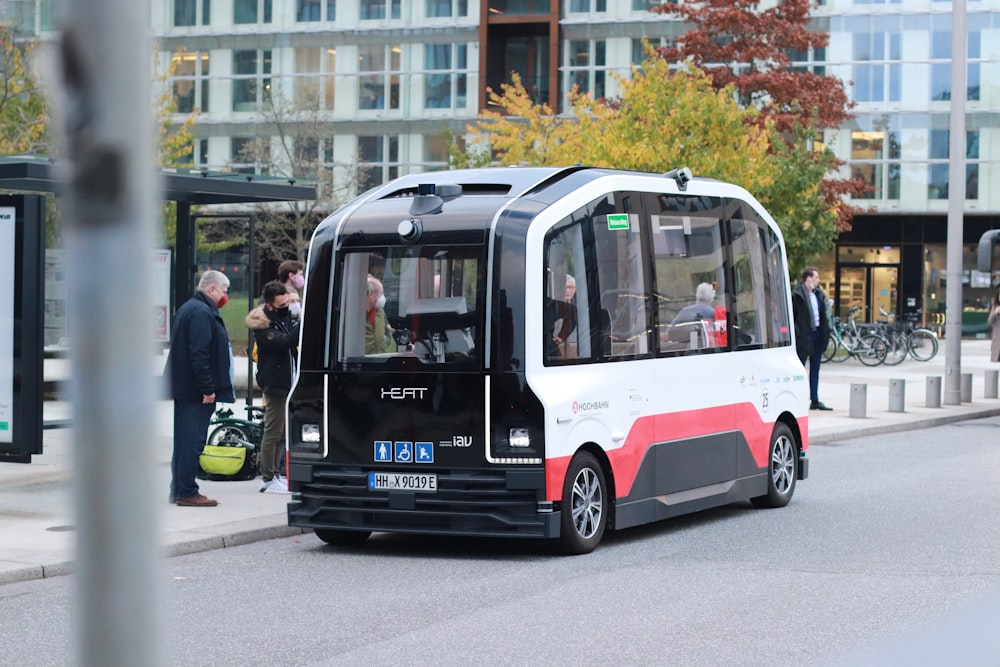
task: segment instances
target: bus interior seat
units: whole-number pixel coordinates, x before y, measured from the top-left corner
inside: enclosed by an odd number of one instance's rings
[[[705,348],[709,346],[708,324],[703,320],[680,323],[670,326],[667,330],[667,343],[663,348],[668,351],[684,350]]]
[[[469,312],[467,302],[464,296],[417,299],[408,304],[405,311],[407,317],[417,316],[414,321],[418,322],[425,318],[428,322],[433,322],[434,316],[447,316],[464,315]],[[443,351],[445,355],[455,354],[469,356],[475,348],[474,340],[468,328],[447,328],[440,332],[443,345]],[[417,324],[418,333],[424,334],[433,332],[420,332]]]

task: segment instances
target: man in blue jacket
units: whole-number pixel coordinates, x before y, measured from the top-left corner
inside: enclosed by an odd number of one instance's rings
[[[232,349],[219,309],[228,301],[229,279],[220,271],[208,270],[202,275],[196,293],[178,309],[172,325],[170,350],[166,365],[174,407],[174,445],[171,465],[172,477],[169,500],[179,506],[194,507],[215,507],[219,502],[200,494],[196,479],[200,457],[205,444],[208,427],[217,402],[235,402]]]

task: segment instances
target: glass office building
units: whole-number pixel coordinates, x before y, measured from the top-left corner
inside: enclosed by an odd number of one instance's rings
[[[197,167],[260,170],[245,149],[255,138],[272,136],[275,129],[262,104],[269,98],[281,100],[286,108],[307,107],[326,129],[296,149],[312,153],[341,180],[361,189],[410,172],[445,168],[447,161],[446,131],[460,137],[486,103],[486,88],[496,89],[516,70],[534,99],[562,109],[573,84],[597,96],[615,96],[614,72],[625,74],[642,57],[641,38],[667,45],[685,30],[683,23],[648,12],[659,3],[643,0],[152,0],[152,33],[159,39],[161,63],[174,60],[176,76],[171,82],[180,121],[197,109],[193,158]],[[945,246],[950,153],[949,106],[953,93],[966,96],[965,180],[957,185],[965,194],[965,264],[962,276],[968,334],[985,331],[986,306],[998,277],[975,272],[975,243],[984,230],[1000,227],[997,156],[1000,144],[1000,0],[968,2],[966,90],[951,90],[951,2],[924,0],[828,0],[814,10],[813,28],[831,36],[826,49],[795,54],[795,65],[842,78],[855,105],[855,117],[826,139],[846,164],[843,173],[865,180],[872,192],[852,202],[871,211],[857,217],[852,230],[841,235],[835,250],[818,262],[827,290],[841,312],[860,304],[865,319],[878,319],[879,308],[938,327],[944,322]],[[26,35],[44,35],[55,28],[53,12],[63,0],[0,0],[0,6]]]

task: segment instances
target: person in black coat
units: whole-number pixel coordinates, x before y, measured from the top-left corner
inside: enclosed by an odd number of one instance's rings
[[[818,391],[819,371],[822,360],[822,355],[828,342],[830,333],[830,325],[826,310],[826,296],[818,286],[819,278],[818,268],[808,267],[801,273],[801,283],[792,291],[793,318],[795,333],[797,354],[804,367],[808,359],[810,392],[810,410],[833,410],[818,399]]]
[[[218,505],[217,501],[201,495],[196,480],[200,456],[204,448],[208,427],[217,402],[235,402],[232,348],[219,310],[228,300],[229,279],[221,272],[209,270],[202,275],[196,293],[177,310],[172,324],[170,348],[165,371],[170,383],[170,394],[174,401],[174,442],[171,466],[172,477],[169,500],[179,506],[208,507]]]
[[[256,379],[266,399],[263,434],[260,454],[258,459],[263,483],[259,491],[269,493],[288,493],[287,483],[280,466],[281,458],[285,448],[285,404],[292,385],[295,369],[295,351],[299,338],[299,324],[291,316],[289,308],[290,295],[285,285],[278,281],[271,281],[264,286],[262,298],[264,303],[246,316],[246,324],[253,333],[258,352]]]

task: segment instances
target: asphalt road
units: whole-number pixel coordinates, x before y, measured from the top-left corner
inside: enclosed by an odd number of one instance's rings
[[[576,557],[550,556],[543,543],[376,535],[362,549],[340,550],[326,546],[310,534],[170,559],[164,562],[164,641],[170,665],[628,665],[995,665],[1000,663],[1000,520],[1000,417],[917,431],[837,442],[811,448],[811,479],[801,483],[790,506],[779,510],[757,510],[743,504],[610,535],[594,554]],[[72,664],[72,577],[61,577],[0,586],[0,664],[27,666]]]

